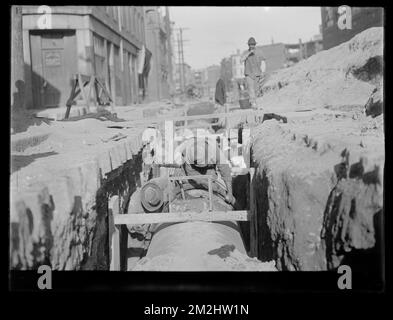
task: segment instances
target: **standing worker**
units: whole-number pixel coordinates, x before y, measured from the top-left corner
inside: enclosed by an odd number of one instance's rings
[[[188,176],[201,175],[212,175],[215,179],[219,178],[212,185],[213,192],[220,194],[224,197],[226,202],[235,206],[236,201],[232,192],[232,182],[231,171],[228,160],[216,141],[210,137],[206,139],[201,137],[198,138],[194,136],[181,144],[177,149],[178,155],[181,159],[182,165],[181,174],[184,174]],[[208,189],[208,183],[207,179],[194,179],[187,182],[197,188]],[[219,172],[220,177],[217,176]]]
[[[216,84],[215,97],[215,102],[221,106],[224,106],[226,102],[226,93],[224,80],[221,78],[219,78]]]
[[[223,79],[219,78],[216,84],[215,97],[215,103],[216,107],[215,108],[217,113],[222,113],[226,112],[226,107],[225,109],[226,103],[226,94],[225,83]],[[219,118],[217,122],[219,126],[220,127],[224,127],[225,123],[225,121],[223,118]]]
[[[254,109],[256,106],[256,90],[258,87],[258,85],[262,78],[261,63],[265,60],[264,57],[258,56],[255,51],[256,43],[255,39],[252,36],[248,41],[249,48],[247,53],[241,57],[241,61],[245,63],[245,67],[244,72],[248,86],[251,104]]]

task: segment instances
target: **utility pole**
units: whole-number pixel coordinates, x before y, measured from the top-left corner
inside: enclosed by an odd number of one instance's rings
[[[183,39],[183,29],[180,29],[180,33],[181,49],[181,61],[182,77],[183,81],[182,82],[182,92],[186,91],[185,90],[185,79],[184,62],[184,56]]]
[[[168,92],[170,95],[173,94],[173,73],[172,56],[172,50],[173,52],[172,43],[172,31],[170,17],[169,7],[167,5],[165,8],[166,13],[165,16],[165,22],[167,31],[167,35],[168,55],[167,59],[168,61],[168,88]]]
[[[17,6],[15,5],[11,7],[12,14],[11,12],[11,100],[12,112],[18,110],[22,110],[24,107],[25,98],[24,94],[25,88],[24,65],[23,46],[22,23],[22,6]]]
[[[185,89],[185,80],[184,61],[184,43],[188,41],[183,39],[183,30],[186,30],[190,28],[177,28],[178,31],[179,29],[179,33],[177,34],[178,54],[179,67],[180,83],[181,92],[183,93]]]
[[[178,33],[177,35],[178,53],[178,64],[179,64],[178,68],[179,68],[180,91],[183,92],[183,72],[181,55],[182,47],[182,43],[180,39],[180,35]]]

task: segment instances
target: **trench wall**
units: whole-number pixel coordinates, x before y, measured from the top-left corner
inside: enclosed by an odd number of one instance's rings
[[[50,265],[54,270],[109,270],[108,200],[114,195],[119,195],[121,209],[127,208],[130,196],[140,182],[139,174],[142,169],[142,150],[143,146],[140,134],[136,132],[134,136],[110,144],[98,153],[92,155],[89,160],[78,162],[67,168],[58,172],[42,172],[41,178],[25,187],[20,188],[12,175],[11,180],[10,223],[10,268],[19,270],[35,269],[42,264]],[[65,166],[70,163],[65,161]]]
[[[321,124],[316,121],[314,135],[311,125],[305,127],[298,124],[287,124],[269,119],[253,129],[252,153],[256,170],[253,186],[255,195],[257,257],[263,261],[275,260],[278,270],[301,271],[335,270],[339,265],[347,263],[368,275],[372,272],[377,275],[381,275],[382,243],[381,232],[382,228],[383,196],[384,143],[382,138],[336,135],[329,133],[327,127],[325,134],[321,134]],[[333,131],[339,131],[338,121],[336,126],[329,124]],[[348,128],[348,123],[344,121],[343,128]],[[352,139],[358,139],[357,143]]]

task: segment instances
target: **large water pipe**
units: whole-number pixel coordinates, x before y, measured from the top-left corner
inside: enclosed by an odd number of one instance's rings
[[[151,242],[147,251],[146,258],[151,261],[157,261],[156,267],[159,271],[162,263],[162,270],[203,271],[211,270],[212,266],[210,256],[222,248],[231,251],[236,250],[242,254],[247,255],[239,227],[236,221],[229,221],[212,222],[198,221],[175,223],[165,223],[155,225]],[[182,199],[181,193],[174,189],[171,201],[171,208],[173,212],[178,212],[193,211],[200,212],[208,210],[209,206],[207,191],[203,190],[186,190],[187,200]],[[142,206],[146,209],[146,200],[149,207],[153,202],[157,206],[152,208],[156,213],[158,204],[162,202],[162,206],[158,209],[165,214],[168,203],[164,203],[164,191],[157,188],[160,184],[161,187],[167,186],[163,180],[157,179],[153,179],[145,184],[141,190],[141,197]],[[225,202],[221,196],[214,194],[212,198],[213,202],[213,210],[222,211],[228,211],[233,210],[233,207]]]

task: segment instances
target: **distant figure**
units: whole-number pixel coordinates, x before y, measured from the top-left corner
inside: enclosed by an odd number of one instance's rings
[[[217,81],[216,85],[215,96],[215,104],[216,102],[215,108],[217,113],[225,113],[226,95],[225,84],[222,78],[221,78]],[[222,118],[223,119],[218,119],[218,124],[221,128],[224,124],[224,119]]]
[[[215,102],[222,106],[224,106],[226,102],[226,95],[225,84],[223,80],[223,79],[220,78],[217,82],[216,84],[215,97]]]
[[[258,88],[258,84],[261,80],[262,77],[261,64],[265,59],[257,55],[255,51],[256,43],[255,39],[252,36],[248,41],[249,48],[247,53],[240,60],[245,63],[245,71],[244,71],[249,90],[250,100],[252,107],[256,108],[256,89]]]

